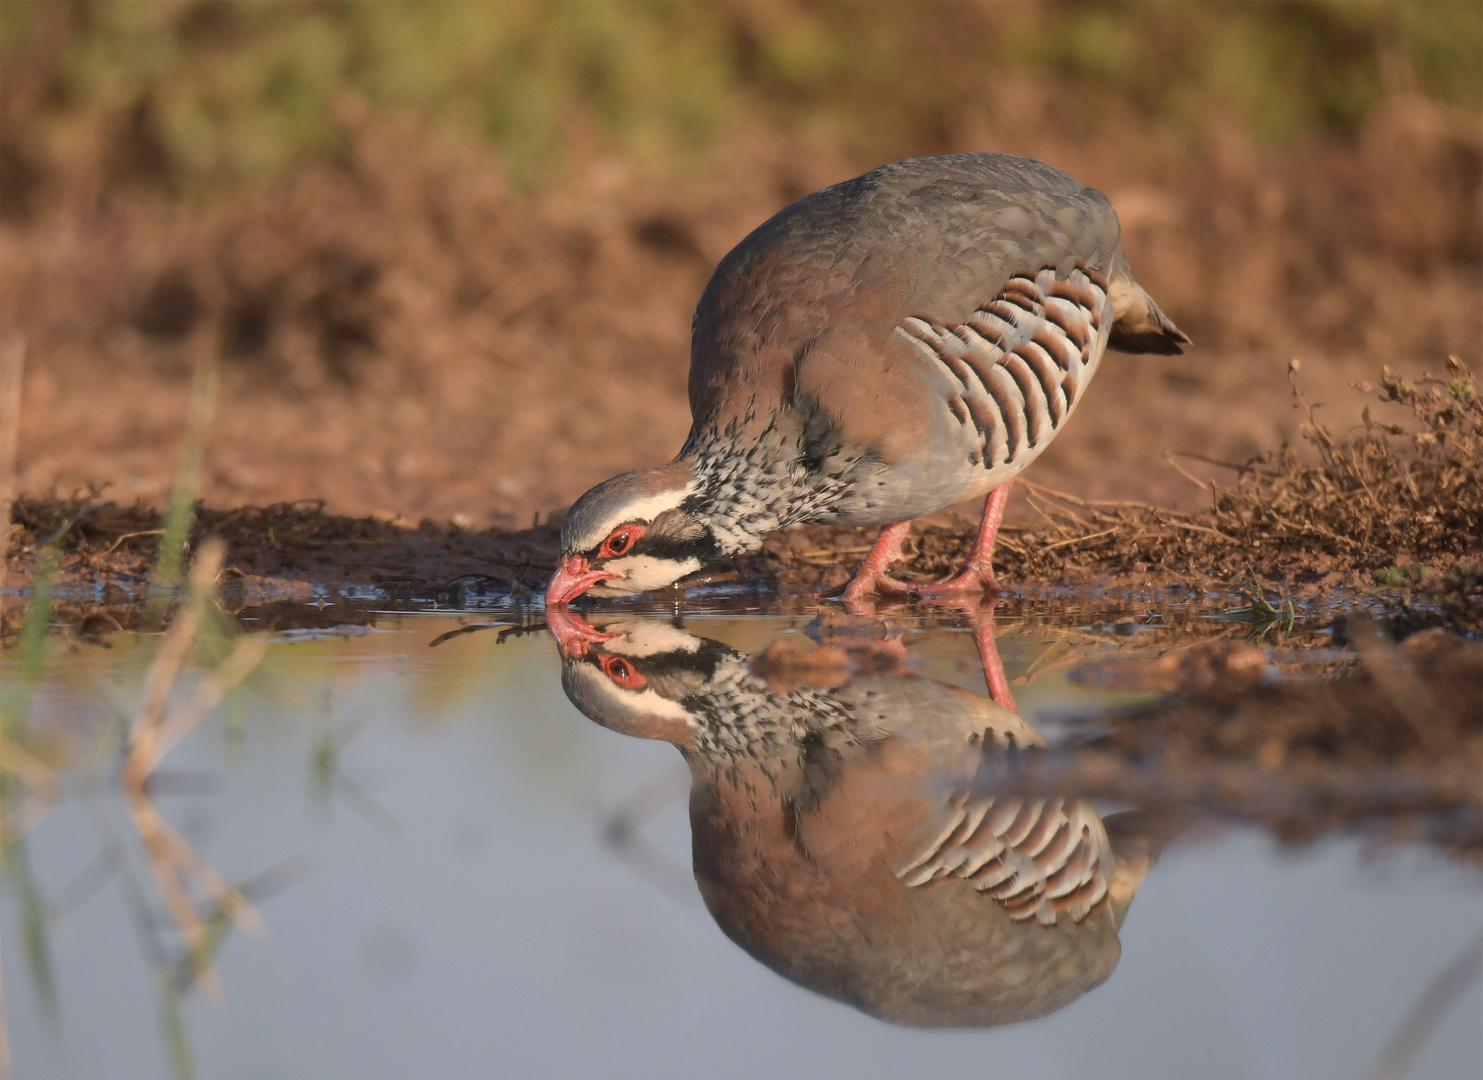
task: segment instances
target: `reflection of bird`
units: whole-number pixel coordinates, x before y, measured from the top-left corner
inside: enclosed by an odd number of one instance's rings
[[[661,621],[634,619],[594,627],[559,607],[552,625],[563,650],[563,688],[581,711],[601,724],[630,734],[669,741],[684,752],[692,771],[691,815],[695,876],[708,907],[722,929],[753,956],[795,982],[893,1022],[929,1026],[980,1026],[1032,1018],[1062,1007],[1109,976],[1119,957],[1118,928],[1150,859],[1116,857],[1103,822],[1086,801],[1070,798],[998,798],[972,783],[984,762],[1044,741],[1015,713],[980,695],[910,674],[856,678],[827,689],[787,680],[790,691],[774,690],[760,661]]]
[[[1105,196],[1044,163],[996,154],[963,154],[898,162],[807,196],[764,223],[722,260],[704,292],[694,318],[689,389],[693,423],[686,445],[671,464],[614,477],[588,492],[569,511],[562,528],[562,561],[547,590],[548,603],[565,602],[587,590],[629,593],[662,587],[719,559],[756,549],[771,531],[802,521],[886,526],[846,596],[905,590],[886,575],[912,519],[964,499],[989,494],[980,535],[962,575],[916,592],[953,593],[994,587],[989,557],[1010,481],[1049,444],[1079,402],[1107,346],[1133,352],[1177,353],[1188,340],[1135,282],[1118,244],[1118,220]]]

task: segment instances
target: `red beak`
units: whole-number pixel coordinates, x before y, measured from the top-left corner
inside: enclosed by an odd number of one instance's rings
[[[585,557],[574,555],[566,558],[560,565],[548,584],[545,595],[545,602],[548,608],[554,605],[566,603],[579,596],[598,582],[618,576],[608,571],[590,569]]]
[[[610,640],[619,635],[600,631],[590,624],[579,614],[563,605],[549,606],[546,612],[546,626],[556,640],[563,659],[575,659],[586,655],[591,645]]]

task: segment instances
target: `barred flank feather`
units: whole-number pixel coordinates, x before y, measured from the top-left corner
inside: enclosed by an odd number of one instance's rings
[[[948,327],[917,318],[906,319],[897,330],[950,373],[958,387],[948,405],[961,425],[973,424],[980,438],[971,455],[986,471],[1028,464],[1060,429],[1093,374],[1106,345],[1111,320],[1107,281],[1084,264],[1080,264],[1064,279],[1057,279],[1055,267],[1018,271],[1000,293],[959,326]]]

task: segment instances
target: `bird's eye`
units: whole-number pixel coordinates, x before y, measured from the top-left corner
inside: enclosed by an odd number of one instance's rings
[[[626,689],[636,689],[642,687],[647,680],[624,658],[607,654],[600,659],[600,665],[605,674],[617,685]]]
[[[631,524],[618,527],[613,531],[603,543],[599,551],[599,557],[608,558],[621,556],[629,552],[637,541],[645,532],[643,526],[636,524]]]

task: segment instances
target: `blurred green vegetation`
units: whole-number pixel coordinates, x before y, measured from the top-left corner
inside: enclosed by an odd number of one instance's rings
[[[258,0],[121,0],[106,3],[3,0],[0,9],[0,91],[12,174],[66,132],[109,122],[135,144],[134,158],[114,162],[123,172],[168,172],[171,184],[200,189],[277,179],[308,154],[334,152],[343,137],[335,116],[349,97],[378,110],[410,107],[459,140],[486,136],[519,186],[534,189],[559,171],[574,142],[666,162],[700,155],[734,124],[750,119],[791,134],[832,138],[860,157],[879,159],[946,148],[967,111],[993,109],[995,82],[1006,71],[1035,73],[1054,82],[1088,116],[1111,93],[1155,121],[1193,132],[1217,112],[1243,124],[1260,145],[1280,145],[1315,129],[1353,129],[1390,90],[1417,89],[1473,111],[1483,108],[1483,7],[1476,0],[1412,2],[1179,3],[672,3],[262,2]]]

